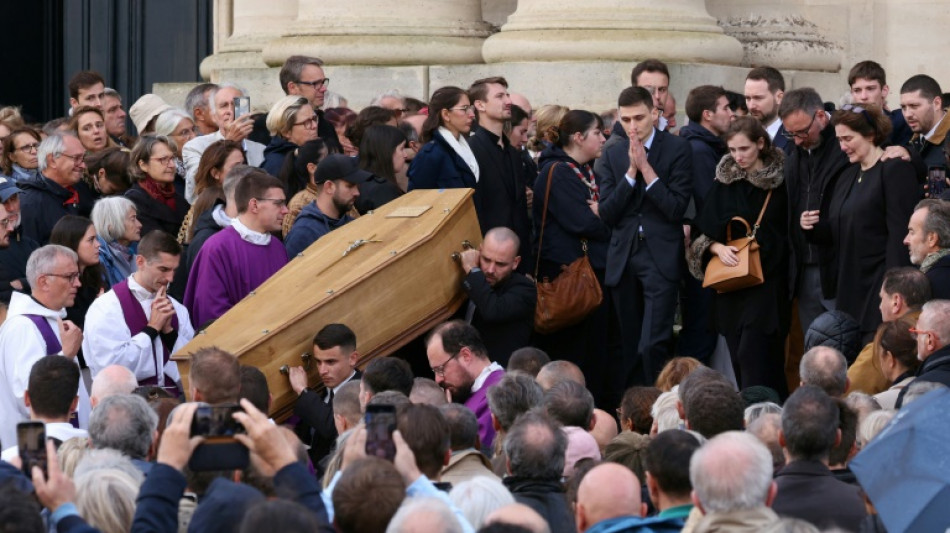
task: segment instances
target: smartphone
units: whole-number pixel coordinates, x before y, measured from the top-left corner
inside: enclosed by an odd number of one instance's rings
[[[233,99],[234,111],[234,118],[235,120],[245,115],[250,114],[250,98],[245,96],[241,97],[236,97]]]
[[[930,198],[939,198],[947,188],[946,177],[946,169],[942,166],[936,166],[928,168],[928,190]]]
[[[232,437],[238,433],[244,433],[244,427],[231,415],[244,410],[237,404],[229,403],[217,405],[202,405],[196,409],[191,426],[191,436],[216,437]]]
[[[392,434],[396,428],[396,407],[392,405],[379,404],[379,405],[366,405],[365,422],[367,434],[365,451],[367,455],[382,458],[393,462],[396,453],[395,444],[392,438]]]
[[[245,469],[249,464],[249,451],[243,444],[231,437],[216,437],[202,443],[197,446],[189,459],[188,468],[194,472],[241,470]]]
[[[21,461],[21,469],[28,479],[32,479],[32,466],[39,466],[43,472],[48,478],[45,423],[37,421],[18,422],[17,427],[18,450]]]

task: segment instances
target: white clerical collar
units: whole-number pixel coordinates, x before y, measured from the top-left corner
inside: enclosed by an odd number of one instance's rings
[[[262,233],[252,230],[242,223],[239,217],[232,219],[231,227],[237,231],[243,240],[256,245],[264,246],[268,245],[272,237],[270,233]]]
[[[772,123],[765,127],[765,129],[769,136],[770,140],[774,140],[778,133],[782,125],[782,121],[777,117],[772,121]]]
[[[492,362],[491,364],[484,368],[477,378],[475,380],[472,387],[472,391],[473,393],[479,390],[483,386],[485,382],[488,378],[490,374],[498,370],[504,370],[497,362]]]
[[[133,296],[140,302],[149,300],[155,297],[155,293],[149,291],[140,284],[134,278],[135,274],[132,274],[128,279],[128,287]]]

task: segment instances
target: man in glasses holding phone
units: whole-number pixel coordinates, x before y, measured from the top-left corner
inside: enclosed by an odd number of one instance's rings
[[[29,412],[24,400],[31,368],[35,362],[46,356],[64,356],[74,361],[82,343],[83,333],[75,324],[65,318],[65,308],[72,306],[80,285],[77,253],[63,246],[49,245],[40,248],[31,254],[26,267],[27,277],[32,290],[32,297],[19,292],[13,293],[6,321],[0,329],[0,442],[6,445],[16,442],[16,423],[28,419]],[[86,429],[90,410],[89,396],[84,383],[79,383],[78,426]]]
[[[813,320],[823,312],[835,309],[836,286],[834,274],[838,270],[833,246],[818,246],[808,242],[805,231],[799,221],[829,215],[821,212],[823,199],[829,199],[838,177],[849,164],[848,158],[840,148],[829,114],[825,111],[821,97],[813,88],[802,88],[786,92],[778,109],[785,130],[783,134],[794,144],[785,162],[784,175],[788,190],[792,263],[789,278],[789,289],[798,299],[798,313],[803,335]]]
[[[140,242],[135,258],[136,270],[129,278],[114,285],[110,291],[94,301],[86,315],[84,346],[83,351],[94,378],[108,365],[119,364],[132,370],[140,386],[159,386],[177,397],[181,391],[179,384],[181,380],[176,363],[170,360],[170,355],[186,345],[194,335],[188,311],[184,306],[167,295],[167,290],[181,259],[181,247],[172,235],[156,230],[145,235]]]

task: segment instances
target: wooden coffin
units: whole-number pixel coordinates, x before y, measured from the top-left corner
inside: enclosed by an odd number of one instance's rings
[[[204,331],[200,331],[190,343],[174,354],[187,392],[190,354],[199,348],[216,346],[239,356],[241,364],[257,366],[265,374],[273,399],[271,415],[281,420],[291,413],[295,396],[280,368],[285,365],[298,366],[312,350],[312,338],[326,323],[344,323],[356,333],[362,366],[375,357],[386,356],[449,317],[457,310],[465,297],[461,289],[462,271],[452,254],[462,249],[463,240],[478,246],[481,236],[470,189],[416,190],[322,237]],[[310,385],[320,384],[315,361],[309,365]]]

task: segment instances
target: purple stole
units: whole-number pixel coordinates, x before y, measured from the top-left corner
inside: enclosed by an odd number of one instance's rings
[[[148,324],[148,320],[141,305],[133,295],[128,285],[128,279],[125,279],[113,286],[113,290],[119,302],[127,326],[133,336],[143,331]],[[170,357],[170,350],[164,343],[159,332],[158,339],[162,347],[161,365],[159,361],[159,357],[154,348],[154,342],[152,346],[153,360],[155,364],[156,375],[139,381],[140,386],[154,386],[158,384],[158,372],[162,372]],[[162,387],[178,397],[178,389],[172,380],[172,385]],[[176,332],[179,326],[177,314],[172,317],[172,325]]]
[[[62,349],[61,343],[46,319],[46,317],[34,314],[26,314],[25,316],[31,320],[40,333],[46,346],[46,356],[58,355]],[[74,428],[79,428],[78,414],[75,412],[70,413],[69,421]]]
[[[59,354],[62,349],[61,343],[44,316],[33,314],[26,314],[25,316],[30,319],[39,331],[46,345],[47,352],[47,356]]]

